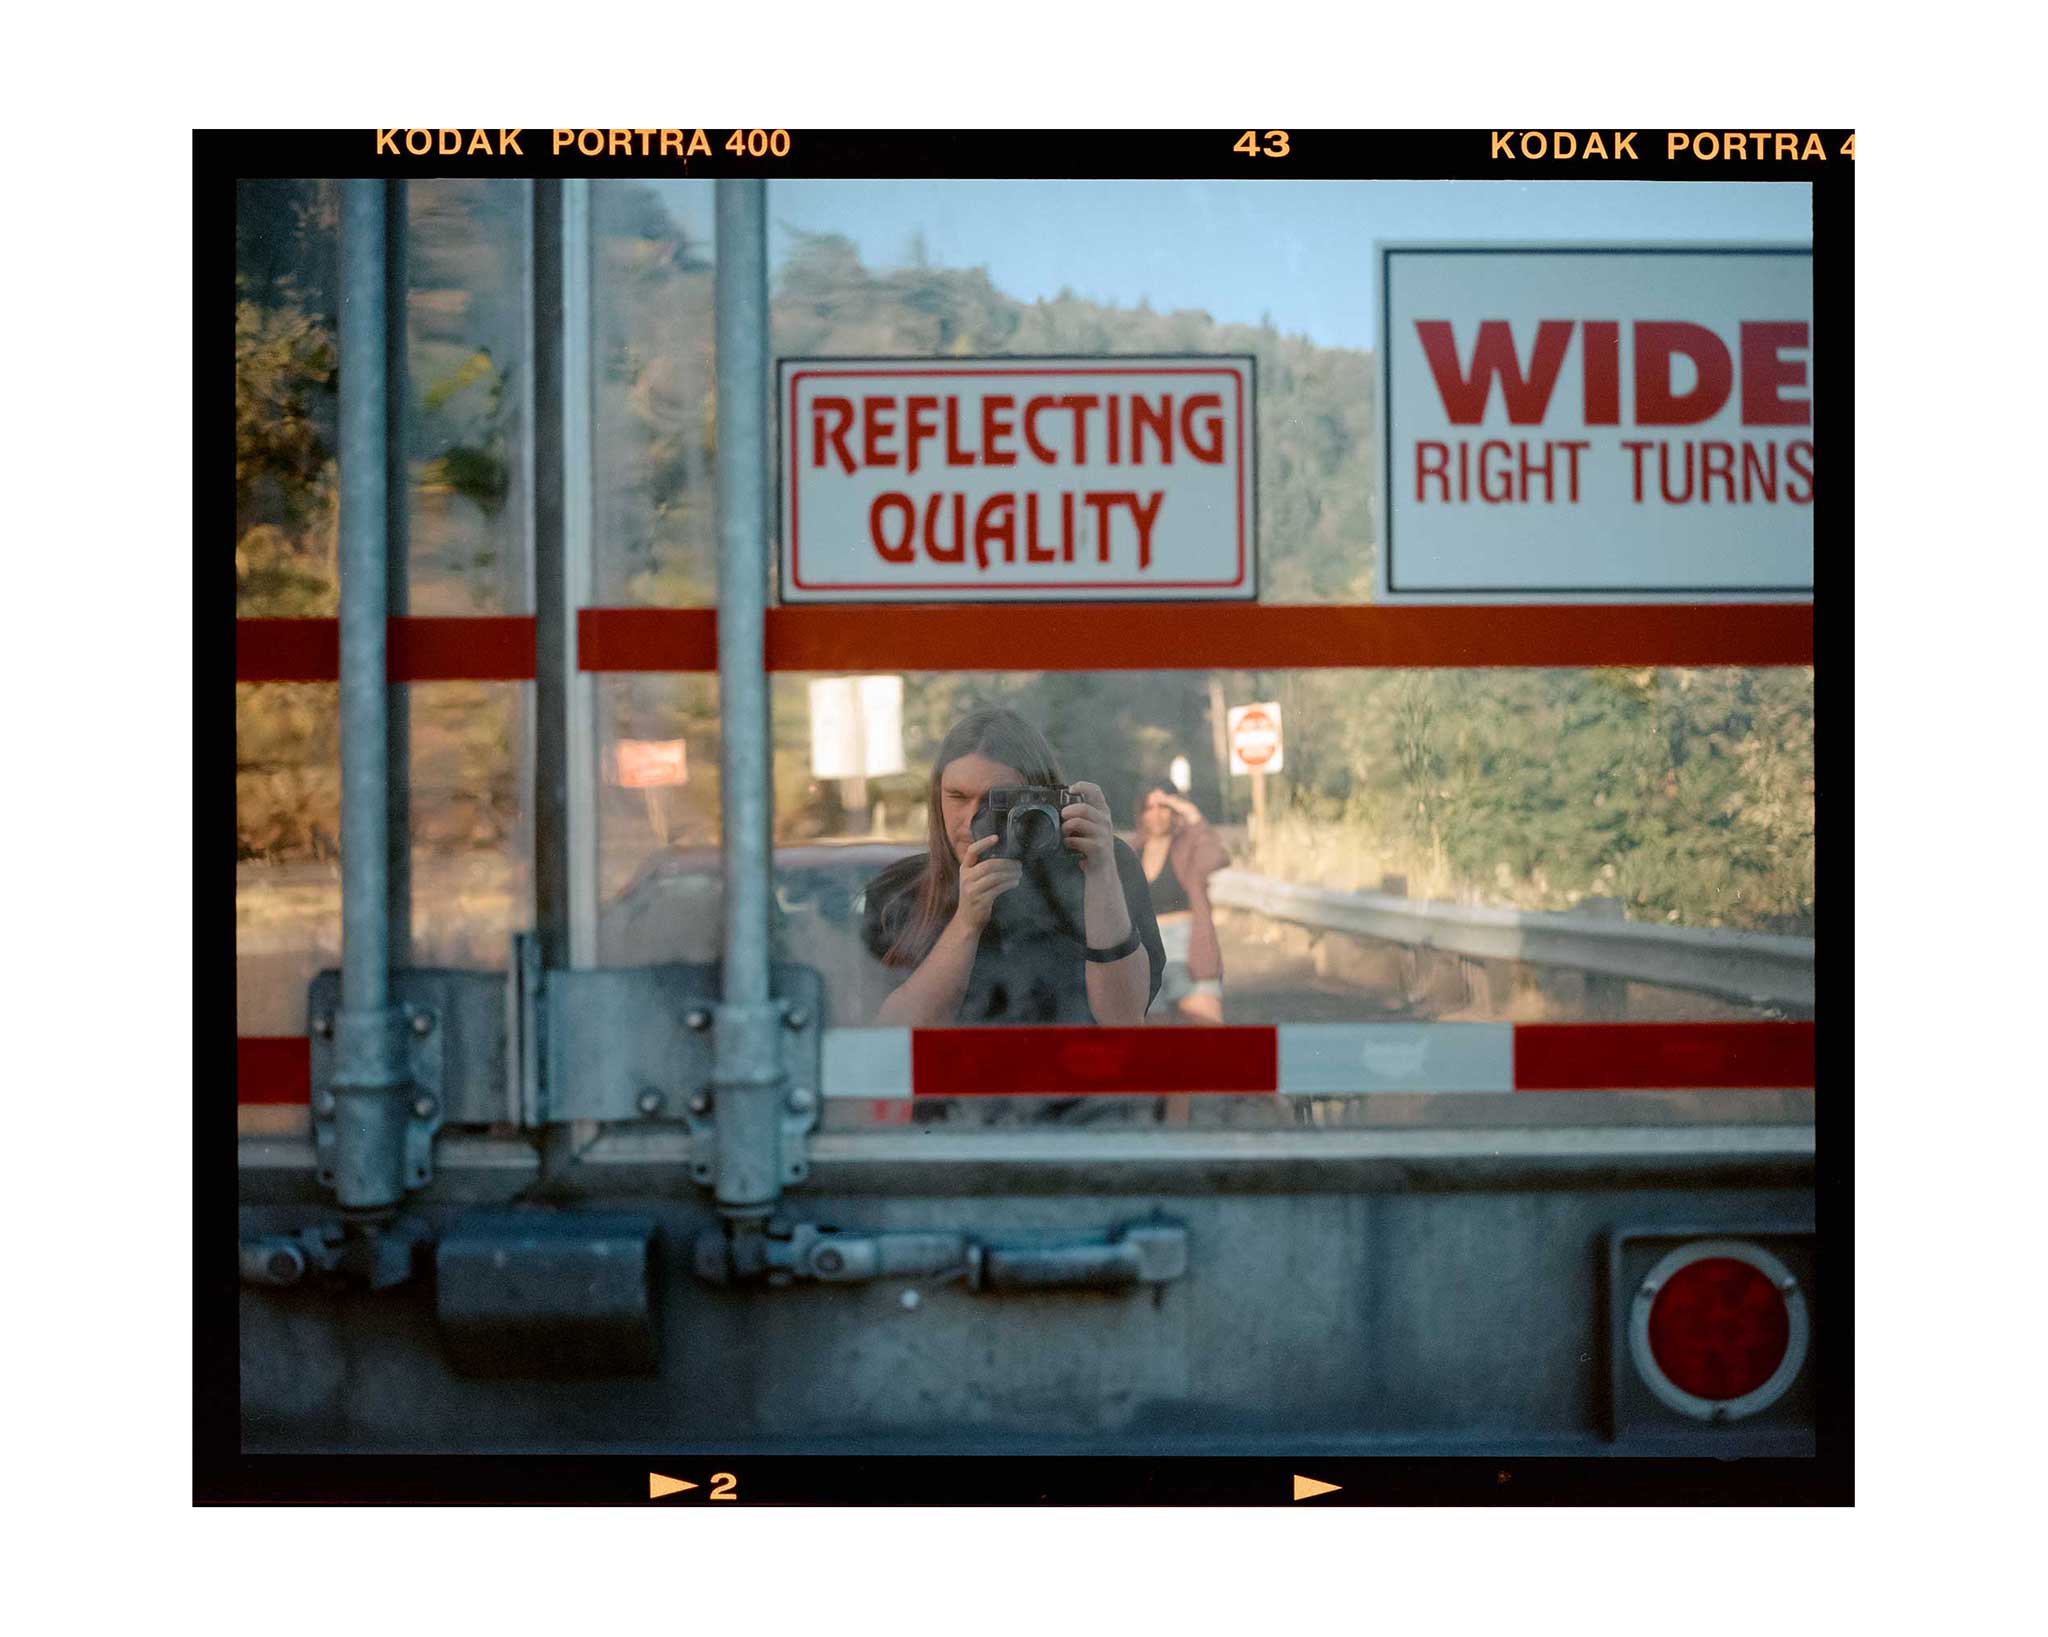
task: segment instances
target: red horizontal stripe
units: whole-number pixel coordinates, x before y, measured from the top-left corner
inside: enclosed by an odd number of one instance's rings
[[[1003,605],[797,607],[768,610],[765,653],[770,671],[1128,670],[1659,665],[1810,665],[1813,661],[1811,605],[1416,607],[1144,603],[1022,607]],[[393,681],[529,680],[535,675],[535,626],[531,616],[410,616],[390,621],[388,674]],[[592,672],[708,672],[717,670],[715,609],[607,608],[578,611],[579,668]],[[238,619],[238,682],[336,681],[339,674],[338,625],[333,619]]]
[[[536,670],[535,621],[531,616],[409,616],[392,618],[387,625],[387,677],[394,682],[469,680],[532,681]],[[339,680],[339,627],[335,619],[265,619],[236,620],[236,679],[240,682],[333,682]]]
[[[236,1069],[236,1092],[238,1105],[304,1104],[310,1100],[310,1040],[304,1036],[268,1037],[241,1036],[237,1038]]]
[[[1278,1086],[1277,1032],[1272,1026],[1178,1029],[1035,1026],[913,1030],[911,1087],[918,1098],[998,1094],[1055,1095],[1193,1093],[1272,1093]]]
[[[1300,606],[1220,603],[1129,603],[1026,607],[992,604],[789,607],[768,610],[765,636],[767,669],[777,671],[1128,670],[1667,665],[1811,665],[1814,629],[1810,604],[1451,607]],[[595,672],[716,670],[715,612],[707,609],[587,609],[579,615],[581,667]]]
[[[1517,1024],[1514,1030],[1514,1083],[1517,1091],[1664,1089],[1801,1089],[1815,1086],[1815,1024],[1804,1022]]]
[[[577,611],[579,669],[592,672],[716,672],[718,665],[715,610],[707,608],[664,609],[644,608],[588,608]]]
[[[248,683],[262,682],[337,681],[339,674],[339,622],[333,619],[244,618],[236,621],[236,681]]]

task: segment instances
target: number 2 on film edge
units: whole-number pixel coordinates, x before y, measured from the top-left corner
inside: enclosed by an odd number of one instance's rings
[[[736,1476],[730,1473],[720,1472],[712,1475],[708,1499],[714,1501],[724,1501],[736,1500]]]

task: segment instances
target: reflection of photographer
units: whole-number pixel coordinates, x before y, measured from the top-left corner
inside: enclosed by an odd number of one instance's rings
[[[886,870],[867,890],[864,932],[869,949],[888,967],[910,971],[879,1011],[881,1024],[927,1026],[961,1023],[1140,1023],[1160,985],[1165,958],[1139,859],[1112,831],[1109,809],[1099,786],[1062,780],[1054,752],[1042,735],[1011,711],[985,708],[956,723],[939,748],[930,782],[927,853]]]

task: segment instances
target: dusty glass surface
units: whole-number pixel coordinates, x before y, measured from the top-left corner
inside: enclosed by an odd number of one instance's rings
[[[236,437],[235,506],[236,610],[238,617],[330,617],[337,612],[335,466],[338,364],[337,271],[339,184],[331,181],[274,179],[236,183]]]
[[[1592,916],[1646,929],[1711,930],[1803,943],[1809,958],[1815,925],[1813,679],[1810,669],[1671,669],[907,674],[886,683],[900,690],[900,733],[869,745],[874,777],[839,777],[831,690],[859,686],[853,678],[778,674],[772,684],[779,947],[825,972],[832,1024],[868,1027],[906,972],[883,964],[862,934],[866,890],[889,865],[924,854],[934,754],[951,725],[978,707],[1003,705],[1046,733],[1065,777],[1102,787],[1117,830],[1169,900],[1168,850],[1145,847],[1145,807],[1172,793],[1177,832],[1201,825],[1216,843],[1203,878],[1217,947],[1222,1023],[1704,1021],[1800,1017],[1800,1006],[1343,932],[1344,901],[1402,902],[1445,915]],[[687,783],[629,789],[609,758],[604,788],[603,957],[607,963],[714,958],[720,921],[715,680],[611,677],[601,683],[601,712],[613,738],[686,744]],[[1248,775],[1230,772],[1217,724],[1230,707],[1262,699],[1283,705],[1286,762],[1255,800]],[[1275,888],[1314,888],[1335,898],[1277,908]],[[1153,1021],[1200,1025],[1203,1008],[1175,1007]]]
[[[595,181],[591,188],[595,595],[601,606],[704,606],[716,601],[715,435],[712,182],[663,179],[656,181]]]
[[[899,743],[881,747],[878,763],[901,769],[860,780],[817,776],[844,721],[823,693],[850,678],[776,677],[777,897],[785,946],[825,974],[830,1024],[862,1030],[903,1022],[883,1009],[918,963],[890,964],[866,919],[870,891],[893,863],[924,858],[934,752],[950,725],[981,706],[1008,707],[1047,735],[1064,778],[1101,785],[1120,835],[1142,862],[1162,930],[1181,923],[1149,1027],[1342,1025],[1781,1022],[1811,1016],[1810,1005],[1737,993],[1720,983],[1656,980],[1654,958],[1638,977],[1472,950],[1475,927],[1621,926],[1648,939],[1735,935],[1811,971],[1815,914],[1812,671],[1801,669],[1560,670],[905,674]],[[1773,1091],[1423,1095],[910,1098],[909,1060],[899,1059],[891,1095],[828,1100],[827,1129],[976,1130],[1041,1125],[1131,1132],[1156,1127],[1250,1130],[1428,1125],[1657,1123],[1811,1118],[1810,1093]],[[1248,775],[1230,773],[1213,728],[1220,713],[1253,699],[1283,704],[1286,761],[1255,802]],[[1426,940],[1347,931],[1358,908],[1435,917]],[[1214,837],[1214,856],[1186,874],[1205,902],[1172,893],[1179,844],[1198,827]],[[1189,933],[1206,918],[1217,958],[1198,975],[1190,963]],[[994,1024],[953,1014],[915,1019],[918,1027]],[[1175,839],[1163,855],[1145,837],[1170,827]],[[1405,1035],[1390,1056],[1418,1049]]]
[[[410,475],[407,608],[417,615],[524,613],[532,606],[527,590],[526,418],[529,386],[527,286],[529,189],[522,185],[479,179],[416,180],[407,186],[407,465]]]
[[[237,686],[237,1022],[240,1035],[303,1035],[307,986],[319,971],[340,963],[341,904],[337,687],[332,684],[263,684]],[[413,964],[482,969],[503,968],[512,932],[530,924],[529,850],[516,747],[524,727],[520,684],[440,683],[410,685]]]
[[[717,960],[721,940],[720,751],[717,681],[712,675],[631,675],[597,677],[598,962],[608,966]]]
[[[439,616],[526,611],[526,288],[528,189],[516,184],[426,178],[407,187],[407,347],[405,456],[410,476],[406,608]],[[338,181],[284,179],[239,182],[237,189],[236,390],[237,431],[236,512],[237,612],[242,617],[331,617],[337,613],[338,387]]]

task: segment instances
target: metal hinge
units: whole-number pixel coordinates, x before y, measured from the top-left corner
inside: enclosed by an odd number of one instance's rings
[[[446,1116],[442,1018],[447,1010],[432,973],[394,973],[397,1003],[405,1035],[408,1084],[401,1176],[404,1187],[412,1192],[430,1185],[433,1178],[435,1138]],[[334,1039],[339,997],[339,974],[325,971],[315,979],[310,995],[312,1125],[318,1178],[322,1186],[334,1187],[336,1179],[338,1093],[335,1085],[337,1061]]]
[[[520,1076],[514,1101],[530,1127],[582,1121],[620,1123],[676,1122],[689,1134],[689,1174],[700,1183],[712,1184],[717,1176],[716,1032],[721,1010],[721,970],[716,964],[674,963],[634,968],[543,970],[529,939],[520,939],[512,966],[516,1047],[507,1057]],[[822,1085],[823,979],[815,969],[778,961],[770,969],[779,1023],[777,1037],[779,1183],[800,1183],[808,1177],[807,1139],[818,1123]]]

